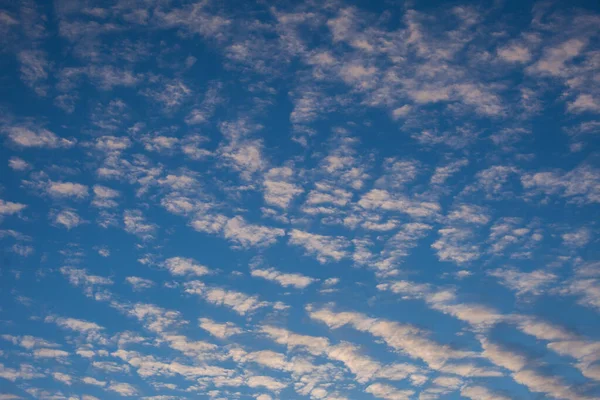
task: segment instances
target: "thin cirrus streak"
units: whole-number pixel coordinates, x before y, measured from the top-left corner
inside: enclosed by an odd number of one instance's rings
[[[0,5],[0,44],[3,56],[0,131],[0,399],[294,399],[336,400],[521,399],[600,399],[600,265],[597,248],[600,190],[598,131],[600,127],[600,7],[592,2],[391,2],[311,1],[253,2],[115,0],[98,2],[20,0]]]

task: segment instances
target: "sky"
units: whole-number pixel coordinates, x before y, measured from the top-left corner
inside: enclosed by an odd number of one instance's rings
[[[461,399],[484,400],[600,399],[600,3],[593,1],[266,1],[84,0],[26,1],[1,0],[0,17],[0,399],[95,399],[404,400]]]

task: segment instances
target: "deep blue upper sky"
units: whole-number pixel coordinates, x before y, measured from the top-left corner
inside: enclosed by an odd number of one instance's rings
[[[367,2],[245,2],[145,0],[91,1],[60,0],[52,2],[2,1],[0,9],[0,399],[256,399],[389,400],[468,399],[479,400],[538,399],[592,400],[600,398],[600,211],[600,7],[597,2]]]

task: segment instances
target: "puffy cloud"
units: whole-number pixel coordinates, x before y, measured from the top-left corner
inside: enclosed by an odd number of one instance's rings
[[[47,187],[47,192],[51,197],[60,198],[64,198],[69,197],[73,198],[80,199],[84,198],[88,196],[88,187],[84,185],[76,183],[68,182],[54,182],[50,181]]]
[[[243,333],[244,331],[231,322],[221,323],[216,322],[208,318],[199,318],[199,326],[203,329],[207,331],[212,335],[220,339],[226,339],[232,336]]]
[[[502,269],[498,269],[487,272],[489,275],[498,278],[501,284],[516,292],[518,296],[527,294],[540,295],[549,285],[557,280],[557,276],[555,274],[541,270],[537,270],[530,272],[522,272],[512,268],[506,268]]]
[[[345,325],[348,325],[359,331],[367,332],[383,341],[392,348],[413,358],[421,359],[432,368],[437,369],[441,368],[448,360],[465,358],[475,355],[470,352],[453,349],[449,346],[437,343],[427,338],[421,330],[411,325],[399,323],[382,319],[370,318],[363,314],[354,312],[335,312],[326,308],[316,310],[309,308],[309,316],[313,319],[323,322],[331,328],[335,329]]]
[[[583,40],[577,39],[570,39],[556,46],[547,48],[545,49],[543,57],[527,69],[528,73],[556,76],[560,76],[566,74],[566,63],[579,55],[586,44]]]
[[[14,170],[17,171],[25,171],[31,168],[30,164],[24,160],[18,157],[17,157],[12,156],[9,160],[9,167]]]
[[[128,397],[135,396],[139,394],[138,390],[133,386],[127,383],[111,381],[109,385],[105,388],[108,390],[116,393],[122,396]]]
[[[283,273],[272,268],[267,269],[253,269],[250,274],[254,277],[259,277],[271,281],[275,282],[284,287],[292,286],[296,288],[301,289],[305,288],[315,281],[315,279],[300,274],[294,273]]]
[[[223,228],[225,238],[226,238],[238,244],[243,247],[266,247],[275,243],[278,239],[285,234],[284,230],[279,228],[275,228],[247,223],[242,216],[237,216],[227,221]]]
[[[21,211],[27,207],[28,206],[24,204],[7,201],[0,199],[0,216],[5,215],[11,215],[19,213]]]
[[[68,209],[64,209],[51,215],[53,220],[55,224],[61,225],[68,229],[71,229],[80,225],[85,222],[74,210]]]
[[[474,400],[510,400],[510,398],[502,394],[494,392],[491,390],[483,386],[474,386],[467,386],[461,389],[461,395],[467,398]]]
[[[151,280],[139,277],[134,276],[130,276],[125,278],[126,282],[130,284],[135,291],[140,291],[144,290],[149,289],[155,286],[155,283]]]
[[[546,172],[526,173],[521,176],[521,182],[523,186],[527,191],[527,196],[536,196],[542,194],[549,196],[558,196],[566,199],[571,202],[579,204],[588,204],[600,202],[600,171],[588,165],[581,165],[568,172]]]
[[[473,243],[473,233],[469,228],[451,227],[446,227],[437,231],[441,237],[430,246],[436,250],[438,258],[442,261],[450,261],[460,265],[470,262],[477,259],[481,256],[481,252],[479,246]]]
[[[56,349],[40,348],[39,349],[35,349],[33,353],[34,357],[39,358],[59,358],[68,357],[69,353],[65,351]]]
[[[349,255],[346,249],[349,245],[349,243],[347,239],[343,237],[325,236],[294,229],[289,234],[289,243],[295,245],[305,248],[308,254],[315,256],[319,262],[324,263],[328,261],[339,261]]]
[[[286,307],[280,303],[272,303],[265,301],[261,301],[257,296],[249,295],[241,292],[214,287],[208,287],[201,282],[197,281],[192,281],[184,283],[186,293],[199,295],[209,302],[214,304],[228,307],[241,315],[254,312],[260,308],[269,307],[276,309],[282,309]]]
[[[52,132],[46,129],[37,129],[35,131],[25,127],[11,127],[4,131],[12,143],[17,146],[25,148],[45,148],[52,149],[73,147],[76,143],[75,139],[71,140],[61,138]]]
[[[147,222],[140,210],[126,210],[123,215],[123,220],[125,227],[125,231],[133,234],[145,240],[153,238],[153,234],[154,234],[157,228],[155,224]]]
[[[28,380],[40,378],[44,377],[43,373],[38,372],[38,370],[32,366],[28,364],[21,364],[18,369],[7,367],[4,364],[0,363],[0,378],[6,379],[12,382],[19,380]]]
[[[528,48],[519,44],[515,43],[514,44],[500,48],[497,51],[498,56],[503,60],[508,62],[515,63],[526,63],[531,60],[532,56]]]
[[[287,208],[294,197],[303,192],[302,188],[292,183],[293,171],[290,167],[283,167],[279,168],[273,168],[266,172],[263,184],[264,186],[264,198],[266,203],[277,206],[284,209]]]
[[[436,168],[430,180],[431,183],[436,185],[443,184],[453,175],[457,173],[461,169],[467,165],[468,165],[468,160],[462,159],[450,163]]]
[[[93,190],[94,195],[94,199],[92,203],[93,206],[101,208],[112,208],[118,206],[118,203],[114,199],[120,196],[120,194],[118,191],[105,186],[99,185],[94,185]]]
[[[378,398],[381,398],[387,400],[408,400],[416,393],[412,390],[401,390],[389,385],[380,383],[375,383],[368,386],[365,390],[365,392],[369,393]]]
[[[257,376],[252,376],[247,379],[246,383],[249,387],[253,388],[257,388],[262,387],[270,390],[276,392],[278,392],[288,386],[288,384],[280,381],[268,376],[255,375]]]
[[[202,276],[210,273],[210,270],[206,267],[197,263],[196,261],[190,258],[178,257],[171,257],[164,261],[164,266],[172,275],[177,276],[184,276],[189,275],[198,276]]]
[[[406,197],[400,194],[393,194],[385,190],[379,189],[373,189],[362,196],[358,203],[361,207],[370,210],[398,211],[407,214],[412,217],[428,217],[437,214],[441,208],[436,202],[414,200]]]

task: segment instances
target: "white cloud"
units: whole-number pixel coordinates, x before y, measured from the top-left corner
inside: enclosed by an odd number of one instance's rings
[[[393,194],[385,190],[377,189],[373,189],[362,196],[358,203],[362,207],[369,210],[375,210],[380,209],[386,211],[398,211],[407,214],[412,217],[427,217],[437,214],[441,208],[437,202],[412,200],[400,194]]]
[[[246,383],[249,387],[254,388],[262,387],[270,390],[276,392],[278,392],[288,386],[288,384],[277,380],[274,378],[267,376],[263,376],[255,375],[257,376],[252,376],[247,379]]]
[[[93,322],[73,318],[55,317],[51,316],[45,318],[45,322],[55,322],[58,326],[72,330],[83,333],[87,333],[92,332],[103,330],[104,328]]]
[[[72,383],[73,377],[70,375],[64,373],[58,372],[53,372],[52,375],[54,379],[65,384],[70,386]]]
[[[337,313],[325,308],[318,310],[309,309],[309,316],[313,319],[323,322],[331,328],[336,329],[348,325],[359,331],[367,332],[381,339],[389,346],[413,358],[421,359],[434,369],[439,369],[449,360],[470,357],[475,355],[471,352],[453,349],[449,346],[439,344],[427,338],[423,331],[411,325],[380,319],[370,318],[363,314],[354,312],[343,312]]]
[[[87,384],[102,387],[106,386],[107,382],[98,380],[94,378],[90,377],[84,377],[81,381]]]
[[[99,185],[94,185],[93,190],[94,195],[94,199],[92,203],[93,206],[101,208],[110,208],[117,207],[118,203],[114,199],[120,196],[120,194],[118,191],[105,186]]]
[[[524,46],[515,43],[515,44],[500,48],[497,51],[498,56],[505,61],[513,63],[526,63],[531,60],[532,56],[528,48]]]
[[[223,229],[224,229],[224,237],[246,248],[251,247],[266,247],[275,243],[279,237],[285,235],[285,231],[279,228],[275,228],[247,223],[242,216],[237,216],[227,221]]]
[[[561,235],[562,240],[564,245],[575,248],[579,247],[583,247],[587,245],[591,239],[591,234],[589,230],[585,228],[581,228],[575,231],[565,233]]]
[[[555,76],[560,76],[566,74],[566,63],[580,54],[586,44],[585,42],[579,39],[570,39],[554,47],[550,47],[545,49],[543,57],[530,67],[528,67],[526,71],[532,74],[539,74]]]
[[[600,203],[600,171],[592,166],[582,164],[568,172],[548,172],[526,173],[521,176],[521,182],[528,196],[533,196],[544,194],[547,196],[557,196],[568,199],[571,202],[581,204]]]
[[[448,178],[457,173],[461,169],[469,164],[467,159],[462,159],[450,163],[440,167],[436,167],[435,171],[430,180],[431,184],[444,184]]]
[[[473,233],[469,228],[449,227],[438,230],[440,238],[433,243],[431,247],[436,250],[438,258],[442,261],[450,261],[460,265],[473,261],[479,258],[481,254],[479,246],[473,243]]]
[[[292,286],[298,289],[302,289],[305,288],[315,281],[315,279],[300,274],[294,273],[283,273],[272,268],[267,269],[253,269],[250,274],[254,277],[258,277],[275,282],[284,287]]]
[[[222,323],[215,322],[215,321],[208,318],[199,318],[199,326],[203,329],[207,331],[212,335],[220,339],[226,339],[232,336],[237,335],[243,333],[243,330],[238,327],[234,324],[230,322]]]
[[[587,94],[579,94],[574,101],[568,103],[567,107],[568,111],[577,114],[586,112],[595,113],[600,113],[600,99],[595,98],[591,95]]]
[[[61,358],[68,357],[69,353],[65,351],[56,349],[43,348],[39,348],[34,350],[33,354],[35,358]]]
[[[127,383],[123,383],[112,381],[111,381],[109,385],[108,387],[107,385],[107,390],[117,393],[122,396],[128,397],[133,396],[135,396],[139,394],[138,390],[133,386]]]
[[[156,225],[151,223],[147,222],[140,210],[126,210],[123,215],[123,219],[125,226],[125,231],[133,234],[145,240],[153,238],[153,234],[155,233],[156,229]]]
[[[289,243],[295,245],[305,248],[308,254],[314,255],[320,263],[325,263],[332,260],[339,261],[348,256],[348,251],[345,249],[350,245],[346,238],[339,236],[326,236],[293,229],[289,234]]]
[[[401,390],[389,385],[380,383],[375,383],[368,386],[365,390],[365,392],[369,393],[378,398],[381,398],[387,400],[407,400],[411,399],[415,392],[412,390]]]
[[[61,225],[67,228],[67,229],[71,229],[80,225],[85,222],[74,210],[68,209],[64,209],[53,215],[53,221],[57,224]]]
[[[24,204],[7,201],[0,199],[0,215],[11,215],[19,213],[21,211],[27,207],[28,206]]]
[[[461,389],[461,395],[467,398],[474,400],[510,400],[510,397],[494,392],[487,388],[483,386],[477,386],[474,385],[470,386],[466,386]]]
[[[74,139],[70,140],[58,137],[56,134],[46,129],[39,129],[35,131],[25,127],[10,127],[5,132],[12,143],[18,146],[26,148],[46,148],[50,149],[67,148],[74,146],[76,142]]]
[[[169,270],[170,273],[175,276],[187,276],[185,275],[201,276],[209,274],[210,270],[206,267],[197,263],[196,261],[190,258],[178,257],[172,257],[167,259],[164,263],[164,267]]]
[[[84,198],[88,196],[88,187],[84,185],[76,183],[68,182],[54,182],[50,181],[47,188],[47,192],[51,197],[60,198],[70,197],[73,198],[80,199]]]
[[[260,308],[269,307],[276,309],[281,309],[286,307],[280,303],[272,303],[265,301],[261,301],[257,296],[249,295],[241,292],[214,287],[208,287],[199,281],[192,281],[184,283],[186,293],[199,295],[209,302],[214,304],[228,307],[241,315],[245,315],[254,312]]]
[[[128,276],[130,277],[126,277],[126,281],[132,286],[133,290],[138,291],[140,291],[152,288],[156,284],[151,280],[134,276]]]
[[[303,189],[292,182],[294,171],[289,167],[283,167],[279,168],[273,168],[266,172],[263,183],[265,192],[264,193],[264,198],[266,203],[285,209],[289,206],[294,197],[303,192]]]
[[[31,169],[31,164],[30,164],[24,160],[18,157],[17,157],[12,156],[9,160],[9,167],[14,170],[17,171],[25,171],[29,169]]]
[[[28,364],[20,364],[19,369],[15,369],[8,367],[1,363],[0,364],[0,377],[8,380],[12,382],[19,380],[28,380],[45,377],[37,369],[32,366]]]
[[[531,272],[522,272],[512,268],[504,268],[502,269],[496,269],[488,272],[489,275],[498,278],[501,284],[516,292],[519,296],[527,294],[539,295],[552,283],[558,279],[556,275],[550,272],[539,270],[535,270]]]

